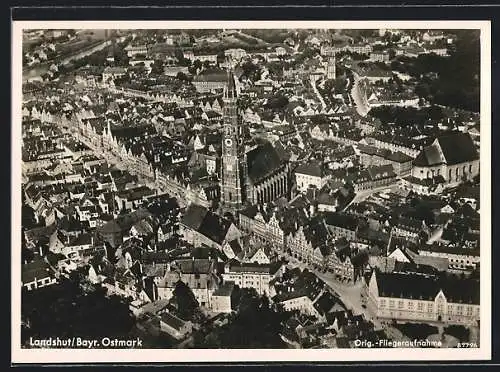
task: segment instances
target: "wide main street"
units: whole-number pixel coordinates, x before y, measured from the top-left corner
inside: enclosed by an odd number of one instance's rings
[[[289,262],[288,264],[290,268],[298,267],[302,270],[307,269],[325,282],[326,285],[331,289],[333,294],[338,296],[348,309],[352,310],[354,315],[363,314],[367,311],[362,306],[361,296],[363,285],[362,281],[358,280],[355,284],[348,284],[340,282],[336,279],[334,273],[327,272],[325,273],[314,268],[306,263],[301,261],[285,252],[279,253]]]

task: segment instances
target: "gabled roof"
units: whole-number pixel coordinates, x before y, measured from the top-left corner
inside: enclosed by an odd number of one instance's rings
[[[442,158],[440,151],[437,144],[432,144],[421,151],[414,161],[414,165],[419,166],[430,166],[439,165],[444,163],[445,159]]]
[[[439,137],[430,145],[423,149],[414,161],[414,164],[418,166],[431,166],[445,163],[448,165],[455,165],[479,159],[479,155],[475,145],[471,137],[468,133],[454,132]]]
[[[197,231],[201,234],[207,237],[218,244],[222,244],[230,227],[232,223],[228,219],[221,217],[214,213],[209,210],[205,215]]]
[[[270,265],[266,264],[261,265],[255,264],[245,263],[241,263],[243,264],[234,264],[230,266],[230,272],[234,272],[255,273],[262,273],[269,274],[270,272]]]
[[[168,312],[165,312],[161,314],[161,321],[173,328],[177,330],[181,330],[185,323],[184,321],[178,318],[172,314]]]
[[[183,216],[181,221],[183,224],[196,231],[199,229],[204,219],[209,210],[202,206],[195,204],[191,204]]]
[[[325,314],[330,312],[338,302],[336,298],[330,293],[328,292],[324,292],[319,299],[315,302],[314,306],[321,314]]]
[[[457,132],[452,134],[444,136],[438,138],[439,145],[448,165],[458,164],[479,159],[479,155],[472,139],[468,133]]]
[[[191,274],[196,273],[203,274],[201,273],[207,274],[211,272],[213,267],[212,260],[208,259],[199,259],[193,258],[191,259],[180,259],[176,260],[177,265],[183,274]]]
[[[36,280],[40,280],[51,276],[50,266],[43,259],[39,258],[27,264],[22,265],[22,284],[30,283]]]
[[[358,225],[358,220],[355,216],[333,212],[325,212],[325,221],[326,225],[340,227],[352,230],[356,229]]]
[[[242,248],[239,242],[236,239],[230,242],[229,243],[229,244],[234,254],[237,255],[242,252]]]
[[[253,182],[257,182],[268,175],[276,171],[283,164],[283,160],[272,144],[267,141],[247,153],[248,175]]]
[[[305,164],[301,164],[296,168],[295,173],[298,174],[303,174],[316,177],[322,177],[323,175],[323,170],[322,165],[316,162],[310,162],[312,163]]]
[[[455,303],[479,304],[479,281],[472,279],[459,279],[448,277],[444,277],[438,278],[434,276],[411,273],[381,273],[377,272],[376,274],[379,296],[385,297],[428,300],[433,301],[441,289],[448,301]]]

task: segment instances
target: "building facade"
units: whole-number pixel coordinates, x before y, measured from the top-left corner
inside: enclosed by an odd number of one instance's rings
[[[472,283],[470,295],[464,287],[466,281],[453,283],[441,283],[435,278],[418,274],[396,273],[378,273],[374,271],[368,283],[368,307],[377,318],[386,319],[422,321],[442,322],[449,324],[477,325],[480,317],[479,294],[479,284],[467,279],[467,283]]]

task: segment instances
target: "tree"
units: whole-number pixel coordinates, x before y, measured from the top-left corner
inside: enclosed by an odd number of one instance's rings
[[[260,68],[255,64],[250,61],[245,61],[241,66],[243,73],[242,75],[247,78],[253,81],[259,80],[260,76]]]
[[[231,294],[231,309],[233,310],[237,310],[238,307],[240,302],[241,296],[242,295],[240,287],[237,285],[235,285]]]
[[[173,292],[173,296],[170,302],[176,305],[178,314],[182,319],[186,320],[190,320],[199,306],[199,304],[190,288],[183,282],[179,280],[176,284]]]
[[[183,52],[181,48],[176,48],[174,52],[175,57],[178,61],[179,65],[182,66],[186,67],[190,65],[191,63],[191,61],[189,59],[185,58]]]
[[[224,51],[222,50],[217,53],[217,61],[218,63],[222,63],[226,60],[226,56]]]
[[[96,291],[84,294],[78,283],[78,275],[75,281],[61,279],[62,283],[47,287],[40,288],[36,291],[24,292],[22,296],[22,318],[25,322],[31,324],[29,328],[22,327],[21,336],[25,343],[31,337],[81,337],[85,338],[116,337],[125,337],[129,332],[134,324],[134,319],[126,303],[118,296],[106,297],[106,292],[102,287],[98,287]]]
[[[190,82],[191,80],[189,76],[188,76],[184,73],[180,71],[179,71],[176,77],[179,80],[185,82]]]
[[[114,46],[113,44],[113,49],[114,61],[117,66],[128,66],[129,64],[129,58],[126,52],[122,47],[115,44]]]
[[[151,66],[151,74],[156,75],[162,75],[164,71],[164,65],[163,61],[159,60],[155,60],[153,64]]]
[[[203,66],[205,69],[209,69],[211,66],[211,62],[207,60],[203,62]]]
[[[200,70],[203,66],[202,62],[200,60],[196,59],[193,63],[194,64],[192,64],[194,68],[196,71]]]
[[[289,101],[287,97],[280,93],[277,93],[276,95],[268,99],[268,101],[266,105],[267,107],[273,110],[278,110],[278,111],[283,109],[288,105]]]

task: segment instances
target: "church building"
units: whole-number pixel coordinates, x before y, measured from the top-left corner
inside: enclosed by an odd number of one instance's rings
[[[469,133],[455,132],[437,137],[429,146],[423,149],[413,162],[412,176],[421,180],[434,178],[440,176],[449,184],[457,184],[463,181],[472,179],[479,174],[479,153]]]
[[[237,106],[237,92],[234,74],[231,68],[228,72],[228,82],[225,87],[223,95],[223,127],[221,173],[221,205],[224,210],[231,212],[236,212],[251,204],[262,204],[270,202],[278,198],[289,194],[290,184],[290,167],[284,155],[271,143],[267,141],[262,141],[252,146],[245,146],[243,132]]]

